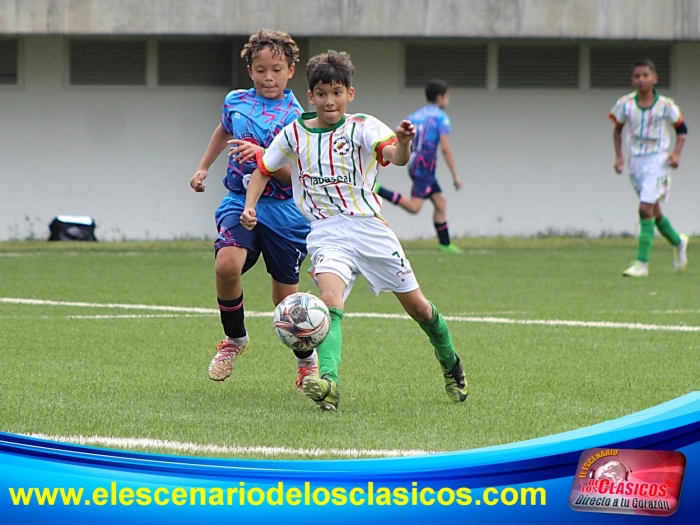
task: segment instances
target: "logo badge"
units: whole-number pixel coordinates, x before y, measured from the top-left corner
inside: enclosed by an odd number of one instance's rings
[[[569,498],[569,505],[573,510],[582,511],[640,515],[669,516],[677,510],[686,463],[686,458],[682,453],[674,451],[633,450],[606,448],[587,449],[581,455]]]
[[[334,152],[340,155],[346,155],[350,150],[350,143],[348,139],[344,137],[341,137],[334,141],[333,148]]]

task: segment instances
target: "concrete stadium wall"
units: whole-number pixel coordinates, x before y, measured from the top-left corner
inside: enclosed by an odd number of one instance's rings
[[[212,166],[205,194],[194,194],[187,184],[219,119],[225,89],[146,87],[136,88],[67,86],[67,38],[56,36],[22,38],[20,86],[0,86],[0,240],[49,237],[47,225],[56,214],[86,214],[96,218],[98,239],[162,239],[214,236],[213,212],[225,192],[221,182],[225,169],[224,155]],[[449,222],[454,235],[530,235],[550,229],[562,232],[637,232],[636,199],[626,178],[613,175],[612,126],[605,116],[622,90],[522,90],[452,89],[449,110],[453,123],[452,145],[465,187],[459,192],[453,191],[445,164],[440,158],[438,173],[448,201]],[[358,94],[349,111],[370,113],[393,125],[424,101],[422,90],[402,87],[402,42],[396,39],[311,39],[309,54],[333,48],[350,51],[356,67],[355,86]],[[680,231],[700,233],[700,213],[696,202],[700,193],[700,150],[695,144],[700,130],[700,43],[676,44],[672,90],[664,91],[681,105],[690,130],[680,169],[675,173],[671,199],[665,210]],[[429,204],[415,217],[390,205],[385,205],[385,215],[401,238],[434,237]],[[381,180],[388,186],[407,192],[410,183],[404,169],[392,167],[382,171]]]
[[[700,38],[700,0],[388,0],[381,2],[364,0],[177,0],[1,0],[0,5],[0,34],[170,34],[227,35],[250,34],[262,27],[283,27],[296,36],[365,36],[369,37],[412,36],[510,37],[621,38],[683,40]]]

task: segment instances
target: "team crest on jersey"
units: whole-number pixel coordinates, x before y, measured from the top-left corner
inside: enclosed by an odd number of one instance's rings
[[[333,147],[334,152],[339,155],[346,155],[350,150],[350,144],[349,140],[345,137],[340,137],[334,142]]]
[[[236,139],[250,143],[258,146],[262,146],[262,141],[256,134],[247,131],[240,134]],[[257,166],[256,160],[252,159],[242,164],[253,171]]]

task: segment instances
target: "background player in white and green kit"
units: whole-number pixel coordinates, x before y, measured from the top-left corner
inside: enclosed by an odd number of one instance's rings
[[[687,130],[679,108],[672,99],[657,94],[654,87],[658,80],[655,67],[651,60],[641,60],[632,66],[632,81],[635,91],[620,98],[608,115],[615,125],[613,139],[616,156],[614,168],[618,174],[622,172],[625,162],[622,151],[622,133],[626,123],[630,181],[639,197],[640,234],[636,261],[622,273],[626,276],[639,277],[647,276],[655,224],[659,231],[674,247],[675,257],[674,266],[678,272],[686,268],[688,237],[684,234],[679,235],[661,211],[660,202],[667,198],[670,184],[669,166],[677,169]],[[670,137],[667,129],[669,124],[676,130],[676,141],[674,150],[669,153]]]
[[[311,223],[311,232],[307,238],[307,245],[314,268],[314,276],[322,299],[329,307],[331,318],[331,332],[318,349],[320,374],[305,377],[302,390],[321,408],[335,410],[339,403],[338,376],[342,346],[341,323],[344,313],[344,301],[358,275],[363,275],[374,292],[393,292],[406,311],[427,334],[442,369],[447,393],[454,402],[466,400],[468,388],[463,368],[453,346],[447,324],[434,306],[422,294],[410,264],[396,236],[380,215],[382,199],[372,191],[379,166],[391,163],[402,166],[409,161],[411,140],[416,133],[412,124],[404,119],[395,132],[372,116],[344,114],[354,95],[351,81],[354,69],[347,53],[328,51],[309,60],[307,70],[309,102],[316,107],[316,113],[306,113],[284,128],[264,153],[258,153],[257,168],[251,176],[241,223],[252,230],[257,224],[256,204],[269,177],[289,163],[292,167],[291,181],[294,199],[299,210]]]

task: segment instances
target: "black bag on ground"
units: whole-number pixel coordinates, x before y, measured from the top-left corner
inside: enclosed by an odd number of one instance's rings
[[[65,216],[59,215],[49,224],[50,234],[49,241],[97,241],[94,233],[95,227],[95,223],[93,218],[85,216]]]

